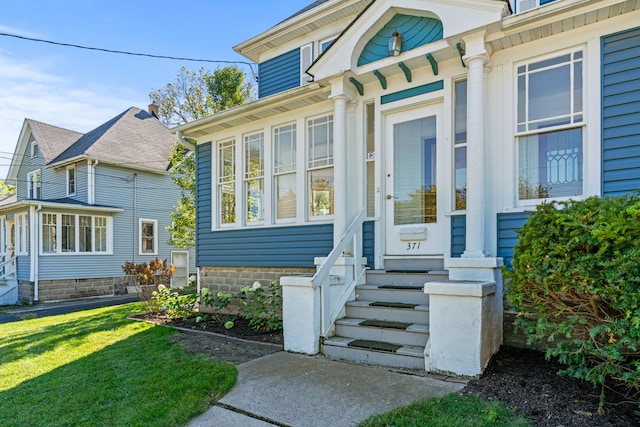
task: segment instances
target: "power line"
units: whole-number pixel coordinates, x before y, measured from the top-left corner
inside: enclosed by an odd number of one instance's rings
[[[59,46],[70,47],[88,50],[127,55],[153,58],[197,62],[236,64],[241,64],[248,65],[255,77],[256,74],[253,68],[253,63],[245,61],[212,60],[208,59],[202,59],[183,57],[177,57],[165,55],[159,55],[143,53],[139,53],[126,51],[101,48],[86,46],[69,43],[65,43],[42,39],[35,38],[0,32],[0,36],[11,37],[24,40],[50,44]]]

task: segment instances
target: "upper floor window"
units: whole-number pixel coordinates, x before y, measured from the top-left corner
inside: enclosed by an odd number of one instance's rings
[[[540,6],[556,1],[554,0],[509,0],[515,13],[520,13]]]
[[[518,158],[519,180],[518,184],[519,200],[540,199],[577,196],[583,194],[583,51],[575,51],[517,67],[518,98],[517,103]]]
[[[29,173],[28,176],[28,199],[41,199],[41,171],[37,170]]]
[[[140,255],[153,255],[157,254],[157,244],[158,240],[157,231],[157,220],[144,219],[140,219],[140,226],[139,228],[140,232],[139,239]]]
[[[36,140],[32,140],[34,141],[31,141],[30,150],[30,154],[31,158],[33,158],[37,156],[38,149],[38,145]]]
[[[66,169],[66,180],[67,184],[66,186],[67,192],[67,196],[70,196],[75,195],[76,191],[76,172],[75,165],[71,165],[73,166],[68,166]]]
[[[304,85],[312,81],[312,77],[308,74],[306,72],[313,62],[314,56],[314,43],[308,43],[300,48],[300,85]]]

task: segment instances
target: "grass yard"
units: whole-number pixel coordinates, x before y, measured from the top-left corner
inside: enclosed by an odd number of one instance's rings
[[[0,426],[22,426],[27,425],[50,426],[94,426],[98,425],[121,426],[172,426],[183,424],[206,409],[232,387],[236,380],[237,372],[233,365],[186,354],[171,341],[172,329],[126,320],[127,316],[144,309],[138,304],[123,305],[0,325]]]
[[[372,416],[358,425],[360,427],[389,427],[393,426],[414,427],[526,427],[531,425],[529,421],[522,417],[516,416],[505,404],[495,401],[487,402],[476,396],[466,395],[450,394],[440,398],[423,399],[408,405],[394,409],[385,414]]]

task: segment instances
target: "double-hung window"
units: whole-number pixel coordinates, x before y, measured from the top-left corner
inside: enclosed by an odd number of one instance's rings
[[[246,202],[246,220],[248,224],[264,222],[264,174],[265,170],[264,143],[264,133],[258,133],[250,135],[244,137],[245,150],[244,175]]]
[[[276,220],[291,220],[296,218],[297,193],[296,190],[296,123],[274,128],[273,133],[274,155],[273,171],[274,179]]]
[[[517,99],[518,189],[519,200],[527,200],[577,196],[583,194],[583,128],[584,124],[583,95],[583,51],[577,50],[517,67]]]
[[[236,220],[236,198],[235,194],[236,172],[235,140],[220,143],[218,147],[218,177],[217,182],[218,192],[217,203],[218,201],[219,221],[221,225],[235,224]]]
[[[15,248],[15,254],[27,254],[28,252],[27,240],[28,236],[28,217],[27,213],[16,214],[16,225]]]
[[[308,171],[309,193],[310,198],[309,203],[309,211],[311,217],[321,217],[333,214],[334,206],[334,181],[333,158],[333,115],[330,115],[307,120],[307,127],[308,161],[307,167]]]
[[[77,254],[84,253],[105,254],[110,251],[108,239],[110,239],[108,230],[110,226],[108,217],[87,215],[51,213],[41,213],[41,254]]]
[[[153,255],[157,254],[157,245],[158,239],[157,232],[157,220],[149,219],[140,219],[139,229],[140,231],[139,239],[140,251],[139,250],[140,255]]]
[[[37,170],[32,172],[28,173],[28,199],[41,199],[41,170]]]
[[[76,172],[75,165],[74,165],[66,167],[66,171],[67,183],[66,187],[67,191],[67,196],[70,196],[75,195],[76,191]]]

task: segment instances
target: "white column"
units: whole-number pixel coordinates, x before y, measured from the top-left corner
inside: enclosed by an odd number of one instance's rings
[[[348,225],[347,192],[347,103],[349,99],[346,95],[338,95],[333,97],[334,105],[333,125],[334,129],[333,136],[334,191],[334,245],[337,244],[344,233]]]
[[[466,249],[462,257],[467,258],[477,258],[485,256],[485,173],[485,138],[484,123],[485,119],[484,108],[484,67],[487,62],[487,56],[483,49],[483,52],[464,58],[468,68],[467,89],[467,183],[466,214]]]

